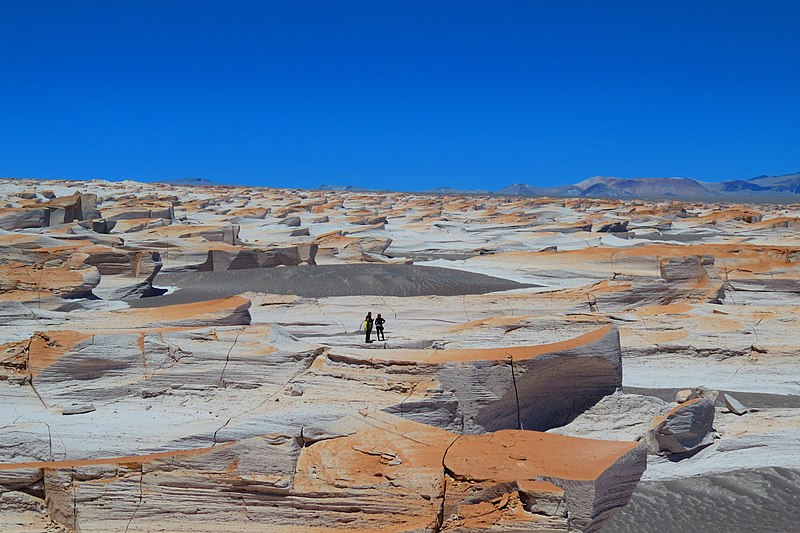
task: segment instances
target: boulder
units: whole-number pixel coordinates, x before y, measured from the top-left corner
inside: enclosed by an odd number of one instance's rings
[[[383,216],[366,216],[364,217],[353,217],[347,220],[352,224],[357,225],[385,225],[387,222],[387,217]]]
[[[287,217],[279,221],[278,224],[285,225],[289,227],[299,227],[301,224],[301,220],[299,216],[290,216],[292,217]]]
[[[75,404],[64,407],[62,410],[62,415],[73,415],[86,414],[94,411],[97,409],[91,404]]]
[[[603,233],[619,233],[628,231],[628,221],[616,221],[601,226],[597,231]]]
[[[657,453],[678,454],[692,452],[711,444],[714,439],[713,423],[715,414],[714,401],[709,398],[695,398],[674,408],[663,416],[656,416],[651,425],[649,435],[649,444],[651,452]]]
[[[709,398],[712,402],[716,402],[717,399],[720,393],[718,390],[711,389],[701,386],[695,389],[695,397],[700,398]]]
[[[99,219],[88,221],[82,221],[79,225],[84,228],[100,234],[107,234],[111,232],[114,228],[117,222],[113,220]]]

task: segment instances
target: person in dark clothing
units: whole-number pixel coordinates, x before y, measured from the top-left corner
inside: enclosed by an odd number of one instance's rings
[[[384,326],[385,320],[382,318],[380,312],[376,318],[374,322],[375,323],[376,335],[377,340],[381,340],[385,341],[384,330]]]
[[[370,337],[371,337],[371,333],[374,321],[372,317],[371,312],[368,312],[365,318],[364,325],[364,329],[366,333],[366,338],[364,342],[369,343],[373,342]]]

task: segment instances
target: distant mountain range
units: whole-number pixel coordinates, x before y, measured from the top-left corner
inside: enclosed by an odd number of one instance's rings
[[[335,185],[323,184],[318,187],[319,190],[325,190],[341,192],[365,192],[373,190],[371,189],[356,186],[344,185]]]
[[[538,187],[520,183],[513,184],[494,191],[478,189],[461,189],[450,187],[438,187],[422,192],[439,194],[498,195],[502,196],[616,198],[715,200],[745,201],[750,200],[800,202],[800,172],[776,176],[760,176],[745,180],[731,180],[719,182],[708,182],[685,178],[626,178],[595,176],[573,184],[548,187]],[[217,184],[207,178],[179,178],[158,182],[176,185],[212,186]],[[362,187],[346,185],[321,185],[318,189],[345,192],[387,192]]]
[[[684,199],[708,199],[733,200],[742,199],[783,200],[796,201],[800,200],[800,172],[778,176],[761,176],[746,180],[734,180],[719,182],[704,182],[687,178],[637,178],[593,177],[571,185],[540,188],[522,184],[514,184],[495,191],[496,195],[607,198]]]
[[[165,180],[157,180],[153,182],[160,183],[172,185],[185,185],[208,186],[218,185],[210,179],[193,177],[188,177],[184,178],[180,178]]]
[[[522,183],[513,184],[494,191],[478,189],[460,189],[452,187],[437,187],[422,192],[433,194],[459,194],[539,197],[544,196],[557,197],[671,199],[694,200],[746,201],[751,200],[786,202],[800,202],[800,172],[778,176],[760,176],[747,180],[732,180],[720,182],[706,182],[688,178],[625,178],[598,176],[589,178],[574,184],[546,187],[537,187]],[[318,188],[324,190],[358,192],[375,191],[364,187],[333,185],[323,185]]]

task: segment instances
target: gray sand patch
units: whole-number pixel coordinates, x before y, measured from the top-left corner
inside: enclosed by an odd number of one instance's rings
[[[628,505],[611,518],[602,531],[610,533],[667,533],[712,532],[728,533],[741,532],[780,532],[797,531],[800,523],[800,492],[800,469],[773,467],[769,468],[737,470],[725,473],[662,481],[640,481],[635,490]]]
[[[165,273],[157,275],[154,286],[177,286],[178,290],[168,295],[130,300],[132,307],[147,307],[196,302],[229,296],[249,291],[276,294],[287,294],[310,298],[369,295],[410,297],[434,295],[441,296],[451,296],[486,293],[526,288],[532,285],[476,273],[452,269],[414,265],[353,264],[339,265],[293,266],[229,271]]]

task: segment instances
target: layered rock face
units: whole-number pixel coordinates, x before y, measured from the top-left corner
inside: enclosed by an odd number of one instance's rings
[[[609,326],[572,340],[550,345],[488,349],[443,350],[432,354],[421,351],[397,351],[393,359],[387,359],[383,352],[369,358],[369,365],[396,366],[392,373],[412,383],[425,379],[434,379],[441,384],[441,389],[431,396],[420,398],[412,392],[400,405],[391,407],[388,411],[441,427],[469,434],[512,428],[542,431],[563,425],[604,396],[612,393],[623,384],[618,330]],[[329,358],[336,361],[359,362],[351,358],[331,354]]]
[[[88,333],[73,331],[42,333],[5,351],[17,350],[14,371],[7,379],[30,387],[41,406],[54,415],[41,426],[14,423],[2,441],[4,450],[14,450],[0,465],[4,491],[35,491],[43,497],[48,519],[63,527],[85,531],[149,530],[157,526],[177,530],[207,531],[267,523],[276,528],[418,531],[494,530],[594,531],[626,501],[645,468],[645,449],[634,442],[595,441],[522,430],[498,429],[515,425],[516,416],[497,417],[495,431],[470,423],[458,433],[434,426],[454,426],[484,409],[505,410],[511,375],[471,385],[451,381],[454,374],[480,375],[501,350],[381,350],[382,359],[335,355],[299,342],[279,330],[265,326],[178,328],[156,323],[145,329]],[[524,386],[519,406],[528,407],[533,396],[559,394],[587,402],[586,394],[601,395],[619,383],[618,365],[590,388],[586,383],[557,384],[551,371],[555,364],[568,369],[577,358],[620,361],[616,332],[605,328],[566,344],[510,348],[522,379],[539,372],[552,380]],[[368,399],[360,409],[335,392],[344,380]],[[451,420],[438,417],[443,389],[455,387]],[[77,427],[99,438],[87,445],[78,443]],[[388,414],[406,402],[414,404],[413,413]],[[568,416],[558,406],[549,408],[548,416]],[[44,437],[45,430],[58,433],[58,443]],[[599,347],[616,352],[594,355]],[[385,386],[387,378],[403,385]]]
[[[557,530],[561,525],[559,518],[569,517],[569,528],[585,531],[599,531],[613,510],[626,504],[630,493],[644,470],[646,453],[644,447],[630,442],[596,441],[532,432],[503,430],[493,434],[460,438],[454,442],[444,459],[448,488],[445,495],[445,522],[443,530],[500,529]],[[531,513],[521,513],[519,507]]]
[[[761,514],[796,495],[800,469],[795,448],[800,429],[796,336],[800,247],[797,232],[798,206],[738,206],[692,203],[386,194],[120,183],[0,180],[0,226],[0,531],[685,531],[700,524],[707,530],[736,531],[739,524],[758,524],[764,530],[791,530],[793,506]],[[367,343],[362,325],[367,311],[386,320],[385,340]]]

